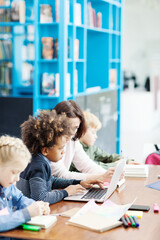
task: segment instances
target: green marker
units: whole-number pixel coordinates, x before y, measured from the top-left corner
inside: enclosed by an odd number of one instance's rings
[[[35,231],[39,231],[41,228],[42,227],[32,225],[24,224],[22,224],[22,228],[25,230]]]

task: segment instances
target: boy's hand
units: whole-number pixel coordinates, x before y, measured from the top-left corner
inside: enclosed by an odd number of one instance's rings
[[[50,212],[49,204],[42,201],[39,201],[35,202],[28,206],[27,209],[28,210],[31,217],[37,216],[45,214],[49,214]]]
[[[71,185],[64,189],[65,190],[67,191],[68,195],[69,196],[79,193],[83,193],[85,190],[85,188],[84,188],[79,184],[75,185]]]
[[[94,185],[92,184],[96,184],[100,186],[100,188],[104,189],[102,188],[104,188],[103,185],[103,181],[98,179],[95,177],[91,178],[93,179],[89,179],[85,181],[81,181],[80,183],[83,187],[88,188],[90,188]]]

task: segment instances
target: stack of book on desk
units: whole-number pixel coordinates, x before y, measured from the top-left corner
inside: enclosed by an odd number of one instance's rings
[[[148,171],[149,173],[148,165],[135,165],[129,164],[125,166],[125,176],[128,177],[148,177]]]

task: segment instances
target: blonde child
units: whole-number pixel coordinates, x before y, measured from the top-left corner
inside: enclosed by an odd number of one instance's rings
[[[83,111],[84,116],[86,124],[86,128],[87,128],[86,132],[82,137],[81,135],[80,141],[84,150],[90,158],[102,166],[106,169],[107,169],[116,165],[116,162],[121,159],[121,156],[115,153],[111,154],[108,153],[102,150],[98,147],[94,145],[95,142],[97,138],[97,132],[101,127],[102,126],[101,123],[97,117],[93,114],[87,111]],[[72,164],[70,168],[70,171],[78,171],[73,163]],[[128,163],[137,163],[133,161],[135,160],[129,160]]]
[[[33,200],[26,197],[15,187],[15,182],[19,180],[19,175],[25,168],[30,160],[31,156],[29,152],[26,147],[20,139],[13,137],[7,136],[0,136],[0,232],[6,231],[14,228],[30,220],[32,217],[44,214],[49,214],[50,210],[49,208],[49,204],[41,201],[37,202],[33,201]]]
[[[50,111],[43,111],[35,117],[31,117],[21,125],[22,133],[22,139],[32,155],[32,159],[25,170],[20,176],[20,180],[17,184],[17,186],[25,195],[34,199],[35,200],[41,200],[49,202],[51,204],[55,203],[61,200],[65,197],[84,191],[84,187],[91,187],[92,183],[96,183],[101,186],[102,181],[96,179],[92,181],[91,180],[85,181],[80,181],[82,180],[56,178],[51,175],[50,163],[59,161],[62,157],[64,153],[64,148],[66,144],[70,137],[73,133],[71,124],[68,119],[64,113],[58,115],[55,110]],[[60,188],[61,190],[57,190]]]

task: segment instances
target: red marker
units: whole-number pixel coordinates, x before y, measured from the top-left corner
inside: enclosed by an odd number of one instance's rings
[[[153,211],[156,213],[159,213],[159,207],[157,203],[154,203],[153,207]]]

